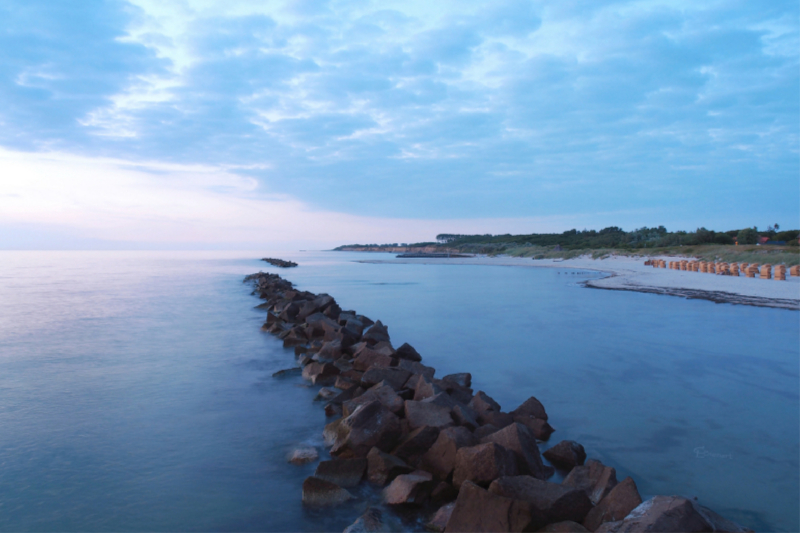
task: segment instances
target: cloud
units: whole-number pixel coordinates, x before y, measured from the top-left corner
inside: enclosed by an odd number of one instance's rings
[[[389,1],[269,2],[187,0],[179,3],[138,0],[82,4],[74,10],[32,1],[3,6],[0,44],[7,52],[0,66],[0,145],[15,150],[69,153],[88,158],[231,169],[263,189],[300,202],[305,210],[379,219],[467,220],[552,218],[579,212],[588,226],[598,226],[607,212],[659,213],[687,223],[700,215],[728,226],[751,225],[764,217],[798,220],[800,125],[798,59],[798,5],[780,0],[763,7],[744,2],[658,0],[583,2],[409,2]],[[635,226],[672,220],[631,220]]]

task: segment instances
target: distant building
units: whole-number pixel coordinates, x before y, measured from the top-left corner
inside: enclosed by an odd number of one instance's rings
[[[761,245],[761,244],[765,244],[769,241],[769,237],[761,236],[759,236],[758,239],[758,244]]]

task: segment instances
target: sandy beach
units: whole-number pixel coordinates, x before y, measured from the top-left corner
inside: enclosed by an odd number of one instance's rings
[[[800,277],[789,277],[784,281],[749,278],[743,276],[735,277],[659,268],[644,265],[645,259],[626,256],[614,256],[603,259],[593,259],[588,256],[563,260],[536,260],[505,256],[479,256],[467,258],[426,258],[392,259],[391,263],[507,266],[531,268],[562,268],[592,270],[610,274],[604,278],[586,281],[585,285],[590,288],[634,291],[710,300],[716,302],[800,310]],[[686,259],[685,257],[658,256],[653,258],[668,261]],[[390,261],[366,259],[360,262],[386,263]]]

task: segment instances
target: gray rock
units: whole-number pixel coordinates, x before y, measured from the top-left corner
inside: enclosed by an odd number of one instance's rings
[[[311,506],[329,506],[341,504],[355,497],[346,490],[331,482],[313,477],[309,477],[304,482],[302,488],[302,500],[304,504]]]
[[[540,419],[547,421],[548,417],[543,405],[535,397],[531,397],[521,404],[518,408],[511,412],[512,415],[517,416],[521,416],[525,415]]]
[[[568,440],[563,440],[543,453],[543,456],[555,466],[558,468],[569,471],[576,467],[584,464],[586,458],[586,454],[583,446],[574,441]]]
[[[373,507],[370,507],[352,524],[345,529],[343,533],[387,533],[392,530],[387,527],[383,520],[383,515],[381,510]]]
[[[399,358],[413,362],[418,362],[422,360],[420,355],[412,346],[407,343],[405,343],[397,349],[396,353]]]
[[[367,459],[363,458],[353,458],[351,459],[338,459],[320,462],[315,472],[314,477],[334,483],[341,487],[353,487],[358,485],[366,472],[367,464]]]
[[[397,443],[401,436],[401,428],[399,420],[392,412],[378,401],[374,401],[357,407],[351,415],[345,418],[338,428],[338,435],[331,451],[332,455],[346,457],[364,457],[373,446],[385,451],[392,449]]]
[[[394,456],[382,451],[377,448],[372,448],[367,456],[367,477],[370,482],[380,486],[384,486],[399,475],[409,473],[414,470],[402,460]]]
[[[527,502],[538,511],[538,515],[544,516],[548,523],[565,521],[582,522],[593,506],[583,491],[554,483],[550,483],[530,476],[501,477],[490,484],[489,492],[510,498]]]

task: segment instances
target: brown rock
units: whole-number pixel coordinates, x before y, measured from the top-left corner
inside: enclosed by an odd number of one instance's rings
[[[478,414],[478,422],[482,425],[490,424],[499,428],[504,428],[514,423],[514,419],[510,414],[496,411],[487,411]]]
[[[400,459],[387,453],[383,452],[377,448],[372,448],[367,456],[367,478],[372,483],[381,486],[385,485],[399,475],[409,473],[414,470]]]
[[[514,421],[523,424],[532,430],[537,440],[546,441],[555,430],[550,426],[546,420],[539,419],[526,415],[511,415],[514,417]]]
[[[604,465],[598,461],[594,459],[587,461],[585,465],[574,467],[563,481],[563,485],[583,490],[587,494],[594,505],[596,505],[618,484],[615,469]]]
[[[460,404],[452,407],[451,415],[455,423],[460,426],[464,426],[471,431],[475,431],[480,425],[477,420],[477,413],[469,407]]]
[[[431,473],[418,470],[407,474],[398,475],[383,492],[385,503],[389,505],[396,505],[411,504],[420,505],[426,502],[433,487],[433,483]]]
[[[370,387],[382,381],[384,381],[396,391],[402,389],[404,385],[411,375],[408,371],[395,367],[372,367],[363,374],[361,381],[363,386]]]
[[[633,509],[623,520],[606,529],[622,533],[637,533],[643,531],[666,532],[681,532],[688,533],[713,531],[712,527],[694,507],[689,500],[676,496],[656,496]],[[625,483],[626,479],[619,486]]]
[[[364,457],[373,446],[385,451],[392,449],[397,443],[401,436],[401,429],[399,419],[387,408],[378,401],[374,401],[357,407],[353,413],[344,419],[338,429],[339,434],[331,450],[332,455],[346,457]]]
[[[427,452],[436,441],[440,432],[437,427],[424,426],[410,432],[391,453],[410,464],[415,464],[423,454]]]
[[[574,441],[564,440],[554,446],[543,453],[545,458],[558,468],[569,471],[576,466],[584,465],[586,454],[582,445]]]
[[[341,459],[325,461],[320,462],[315,472],[314,477],[334,483],[341,487],[350,487],[357,486],[364,476],[367,466],[367,460],[364,458],[355,458],[351,459]]]
[[[531,520],[529,505],[525,503],[493,494],[469,481],[465,481],[461,487],[459,494],[445,529],[445,533],[456,532],[505,532],[530,530]]]
[[[543,528],[538,530],[539,532],[556,533],[588,533],[588,530],[580,524],[572,521],[565,521],[549,524]]]
[[[297,465],[305,464],[306,463],[315,461],[319,458],[317,450],[313,447],[307,446],[303,446],[295,449],[288,455],[288,462]]]
[[[412,346],[407,343],[405,343],[397,349],[396,354],[399,358],[414,362],[418,362],[422,360],[420,355]]]
[[[340,418],[326,425],[323,431],[323,441],[326,446],[332,446],[341,435],[346,435],[349,430],[343,425],[344,419]]]
[[[461,387],[465,387],[467,388],[471,386],[471,381],[472,377],[470,373],[455,373],[443,377],[442,380],[449,381]]]
[[[313,477],[309,477],[304,482],[302,488],[302,500],[304,504],[312,506],[326,506],[337,505],[354,498],[353,495],[346,490],[333,483]]]
[[[343,412],[342,406],[338,404],[329,403],[325,405],[324,411],[327,417],[342,416]]]
[[[481,440],[487,436],[499,430],[500,429],[491,424],[489,424],[482,426],[478,427],[474,432],[475,437],[479,440]]]
[[[370,345],[374,345],[382,341],[389,342],[390,338],[388,332],[388,327],[382,324],[379,319],[371,328],[364,333],[362,339]]]
[[[457,452],[453,475],[453,485],[459,488],[463,482],[467,480],[477,484],[487,486],[495,479],[505,476],[513,476],[518,473],[515,453],[494,442],[489,442],[475,446],[458,448]]]
[[[318,385],[333,385],[336,380],[336,376],[340,374],[340,370],[336,366],[331,363],[324,363],[312,362],[305,366],[302,373],[303,378],[307,379]]]
[[[517,416],[525,415],[540,419],[547,421],[548,417],[543,405],[535,397],[531,397],[521,404],[518,408],[511,412],[512,415]]]
[[[383,514],[381,510],[373,507],[370,507],[352,524],[345,529],[342,533],[387,533],[392,530],[387,527],[383,520]]]
[[[348,416],[353,413],[358,406],[367,404],[373,401],[378,401],[394,413],[398,414],[402,412],[404,406],[404,402],[390,386],[381,383],[366,391],[361,395],[342,403],[344,416]]]
[[[413,430],[425,426],[429,426],[441,429],[455,425],[450,414],[450,409],[439,405],[419,401],[407,400],[405,403],[405,417],[408,421],[410,429]]]
[[[598,529],[602,523],[622,520],[635,508],[642,503],[642,500],[635,483],[632,478],[628,477],[613,488],[588,514],[583,522],[584,527],[592,531]]]
[[[423,365],[420,363],[405,359],[399,359],[398,363],[398,367],[408,371],[415,374],[423,375],[432,380],[435,374],[435,369],[431,367]],[[398,349],[397,356],[400,352]]]
[[[457,449],[464,447],[474,446],[479,443],[472,433],[463,427],[450,427],[440,431],[436,440],[423,455],[419,466],[424,469],[432,473],[440,479],[446,479],[452,472],[455,466]]]
[[[423,376],[417,382],[415,389],[414,401],[420,401],[434,396],[444,391],[431,380]]]
[[[425,526],[427,530],[438,532],[443,532],[449,520],[455,506],[455,502],[451,502],[439,508],[430,521]]]
[[[346,389],[330,400],[331,403],[340,405],[347,401],[351,400],[360,396],[364,394],[364,389],[360,387],[352,387],[347,389]]]
[[[392,366],[393,358],[389,356],[382,354],[368,348],[363,348],[353,361],[354,370],[365,371],[372,367],[388,367]]]
[[[469,403],[469,407],[475,410],[479,415],[487,411],[495,411],[497,412],[502,411],[500,405],[485,393],[482,391],[478,391]]]
[[[517,461],[518,471],[522,474],[530,475],[539,479],[547,479],[553,475],[553,469],[543,464],[537,444],[532,432],[525,425],[514,423],[504,428],[499,430],[481,439],[481,442],[494,442],[514,452]]]
[[[489,488],[489,492],[510,498],[527,502],[537,511],[537,516],[543,516],[547,523],[566,521],[582,522],[592,508],[591,502],[583,491],[544,481],[528,476],[501,477],[494,481]]]

